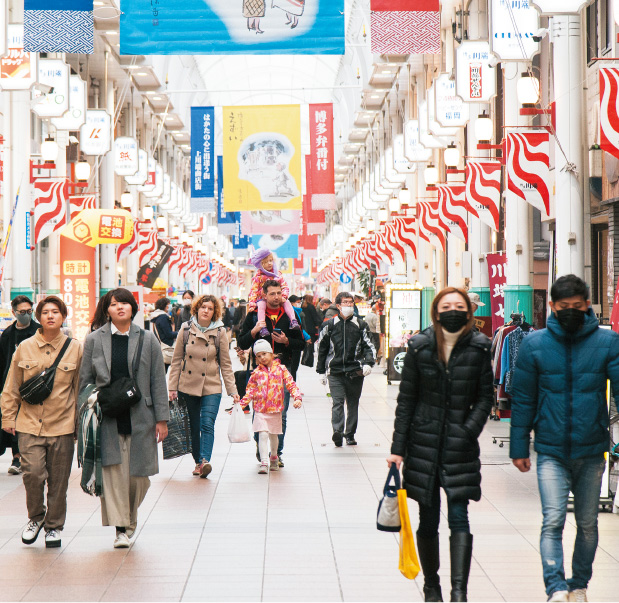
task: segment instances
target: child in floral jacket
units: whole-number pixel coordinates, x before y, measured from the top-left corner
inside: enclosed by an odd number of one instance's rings
[[[253,349],[258,365],[252,374],[246,388],[246,394],[239,402],[243,407],[253,401],[254,409],[253,431],[257,433],[259,438],[258,443],[261,463],[259,473],[264,474],[278,470],[278,437],[282,432],[282,412],[284,408],[284,385],[294,399],[294,408],[300,408],[302,403],[302,394],[286,367],[281,364],[279,360],[275,358],[271,346],[268,341],[261,339],[254,344]],[[270,447],[270,465],[269,462],[269,443]]]

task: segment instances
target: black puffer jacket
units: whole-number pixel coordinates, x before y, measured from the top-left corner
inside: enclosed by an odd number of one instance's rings
[[[478,438],[491,410],[493,395],[493,380],[490,351],[490,340],[483,334],[476,332],[468,333],[456,343],[447,366],[438,360],[435,334],[432,326],[411,339],[405,359],[396,410],[395,427],[391,452],[404,458],[404,485],[410,498],[417,500],[420,504],[429,505],[437,476],[449,500],[479,500],[481,496],[481,480]]]

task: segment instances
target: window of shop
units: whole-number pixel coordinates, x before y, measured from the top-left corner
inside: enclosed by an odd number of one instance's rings
[[[586,8],[586,19],[587,41],[587,62],[590,63],[592,59],[598,55],[598,31],[597,24],[598,0],[597,0]]]

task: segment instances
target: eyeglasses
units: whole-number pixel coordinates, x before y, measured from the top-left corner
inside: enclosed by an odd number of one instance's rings
[[[30,309],[28,310],[16,311],[16,314],[18,314],[22,316],[27,315],[32,315],[33,312],[32,309]]]
[[[351,300],[342,300],[341,304],[339,305],[344,306],[354,306],[354,302]]]

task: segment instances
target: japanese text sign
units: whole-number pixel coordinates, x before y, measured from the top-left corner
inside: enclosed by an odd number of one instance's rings
[[[9,24],[7,27],[7,54],[0,59],[0,89],[9,90],[27,90],[36,81],[37,73],[37,53],[24,51],[23,46],[24,29],[23,24]]]
[[[94,110],[89,109],[86,113],[86,120],[84,125],[80,129],[80,149],[85,155],[98,156],[104,155],[110,150],[111,138],[111,117],[104,109]]]
[[[215,195],[215,135],[214,130],[215,118],[214,107],[191,107],[191,197],[214,199]]]
[[[133,219],[130,213],[125,210],[86,209],[78,214],[76,218],[62,230],[61,234],[67,237],[89,246],[94,247],[100,244],[122,244],[128,242],[131,238],[133,230]]]
[[[505,324],[505,304],[504,289],[507,281],[506,272],[507,261],[504,255],[499,253],[486,254],[486,258],[489,274],[489,281],[491,301],[492,327],[493,332],[500,326]]]
[[[335,209],[334,168],[333,114],[333,104],[309,104],[310,120],[311,177],[311,204],[314,209]]]
[[[490,53],[489,41],[463,41],[456,51],[456,82],[457,94],[466,102],[486,102],[496,94],[496,79],[495,70],[489,65]]]

